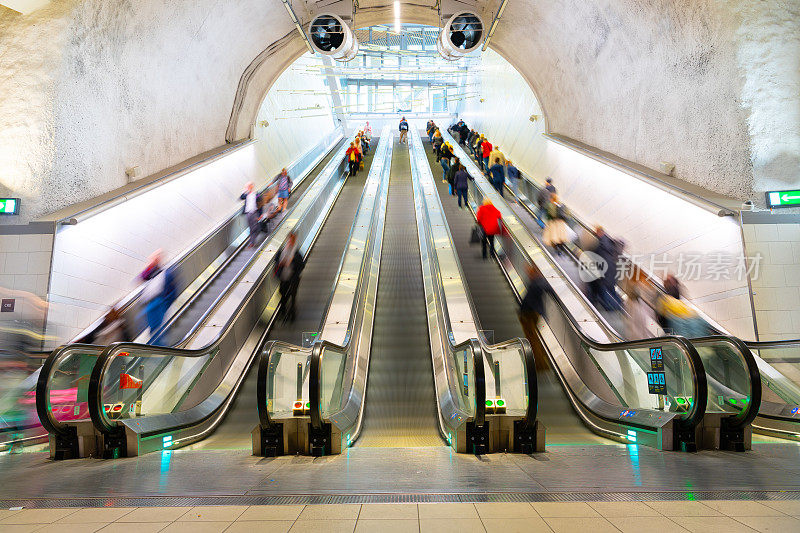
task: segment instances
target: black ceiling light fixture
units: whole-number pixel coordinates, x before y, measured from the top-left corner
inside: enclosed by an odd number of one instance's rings
[[[460,12],[452,16],[444,26],[437,40],[437,48],[444,59],[454,61],[479,48],[485,37],[484,25],[480,16],[471,12]]]
[[[347,61],[353,58],[358,51],[358,42],[351,28],[339,16],[332,14],[321,14],[314,18],[309,27],[309,33],[312,45],[316,51],[340,61]]]

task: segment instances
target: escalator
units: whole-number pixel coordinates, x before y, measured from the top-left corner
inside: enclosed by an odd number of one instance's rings
[[[179,348],[163,348],[134,343],[122,343],[105,347],[70,345],[55,352],[45,365],[37,394],[37,410],[51,437],[51,456],[69,457],[99,454],[110,456],[121,454],[135,455],[156,449],[179,447],[204,438],[216,428],[234,397],[232,393],[240,386],[254,349],[274,318],[277,302],[275,283],[270,275],[277,251],[291,229],[298,234],[302,252],[308,253],[343,186],[346,164],[343,143],[336,148],[303,194],[298,195],[283,219],[254,251],[243,268],[224,288],[200,317],[202,323],[184,339]],[[52,405],[59,401],[77,414],[86,404],[92,424],[73,417],[61,418]],[[58,398],[58,391],[77,383],[77,397]],[[203,309],[196,303],[202,291],[182,305],[182,310]],[[204,281],[204,286],[212,286],[215,280],[213,276]],[[178,432],[161,436],[171,428],[177,428]],[[227,261],[230,266],[236,257],[231,255]],[[93,449],[93,443],[98,443],[99,449]]]
[[[447,228],[440,216],[441,210],[428,194],[432,180],[420,173],[420,156],[408,155],[409,147],[396,143],[387,150],[392,156],[384,176],[371,176],[362,203],[371,198],[375,207],[370,214],[360,207],[321,333],[321,339],[308,348],[273,341],[259,361],[258,385],[259,437],[254,443],[254,454],[266,456],[297,452],[315,455],[338,454],[349,446],[380,447],[438,446],[445,442],[458,451],[479,453],[512,449],[532,451],[536,443],[536,395],[532,356],[527,341],[518,340],[491,347],[479,339],[473,320],[472,305],[462,287]],[[487,402],[487,389],[504,391],[509,402],[492,397]]]
[[[676,449],[693,450],[701,443],[705,428],[708,393],[705,370],[697,348],[681,337],[668,336],[642,341],[621,341],[607,330],[607,323],[576,287],[547,249],[543,247],[451,136],[445,133],[445,140],[449,141],[474,180],[470,182],[469,199],[473,211],[488,198],[503,215],[505,235],[498,241],[496,262],[517,300],[524,294],[528,265],[535,264],[542,273],[552,289],[545,298],[546,319],[538,328],[551,365],[568,400],[586,427],[600,436],[627,443],[635,442],[667,450]],[[651,349],[656,353],[663,353],[663,372],[651,367]],[[565,412],[563,401],[550,391],[541,398],[555,398],[555,412]],[[651,387],[651,370],[664,378],[663,387]],[[581,434],[574,427],[565,429],[565,439]],[[505,316],[505,326],[512,320]],[[548,418],[543,411],[540,419]]]
[[[448,184],[442,179],[442,168],[426,138],[425,149],[431,170],[436,179],[437,188],[450,231],[452,235],[468,288],[481,324],[483,337],[490,343],[525,336],[517,315],[518,301],[507,280],[492,258],[484,261],[480,244],[469,245],[471,233],[475,225],[475,220],[469,207],[459,208],[456,196],[450,194]],[[538,384],[538,419],[547,429],[547,441],[549,445],[584,443],[610,443],[614,442],[596,436],[585,427],[573,413],[569,403],[556,380],[549,374],[540,373]]]
[[[744,345],[741,350],[749,360],[747,369],[752,376],[746,376],[740,368],[738,377],[739,385],[732,387],[724,386],[724,382],[733,380],[729,377],[715,379],[716,375],[724,375],[731,372],[731,366],[724,357],[708,362],[710,382],[715,390],[709,392],[717,398],[717,406],[724,406],[724,411],[742,413],[758,404],[758,415],[753,421],[753,430],[764,435],[793,440],[800,440],[800,374],[797,369],[800,362],[800,338],[774,341],[742,341]],[[520,185],[519,203],[514,209],[523,219],[526,215],[530,219],[529,228],[535,223],[535,211],[532,200],[538,194],[539,186],[529,176],[523,176]],[[630,257],[623,257],[626,269],[631,272],[646,285],[647,291],[657,299],[665,295],[666,291],[662,283],[641,265],[633,263]],[[687,303],[705,323],[705,328],[710,336],[703,342],[710,342],[713,338],[730,337],[725,328],[706,315],[688,301]],[[756,381],[755,375],[760,376],[762,398],[760,402],[755,402],[753,396],[746,393],[747,388],[740,383],[746,379]],[[593,229],[575,214],[569,213],[569,223],[575,230],[593,233]],[[572,244],[571,249],[564,259],[565,268],[577,264],[577,257],[583,250]]]
[[[752,422],[754,431],[775,437],[800,440],[800,376],[795,376],[800,340],[770,341],[765,342],[743,341],[732,336],[722,327],[690,302],[685,302],[704,323],[705,336],[690,339],[697,349],[703,361],[708,379],[709,397],[708,412],[721,417],[720,429],[738,434]],[[506,186],[506,193],[517,201],[508,205],[533,235],[541,242],[541,232],[544,222],[539,218],[535,202],[541,187],[529,177],[522,175],[518,187],[518,195]],[[643,283],[651,301],[657,301],[668,294],[663,284],[641,265],[634,263],[629,256],[621,256],[621,268]],[[579,274],[581,249],[577,243],[569,243],[563,256],[553,257],[562,271],[578,288],[581,284]],[[600,309],[604,331],[618,340],[623,339],[623,313],[610,312]],[[575,232],[595,236],[594,229],[573,213],[567,213],[567,222]],[[615,288],[621,301],[627,297],[619,286]]]
[[[296,317],[294,321],[282,320],[276,321],[269,332],[268,339],[302,346],[315,339],[329,302],[329,294],[336,277],[338,262],[332,258],[342,257],[346,248],[348,234],[369,172],[376,152],[372,151],[364,157],[364,168],[354,177],[348,178],[306,261],[296,300]],[[243,384],[223,422],[208,438],[193,445],[190,449],[245,449],[251,446],[251,432],[256,421],[257,365],[252,365]],[[372,138],[373,148],[379,145],[379,138]]]
[[[150,336],[143,318],[144,310],[140,302],[141,286],[114,305],[126,327],[126,333],[142,342],[172,346],[184,344],[197,329],[204,318],[203,314],[242,270],[253,255],[253,251],[246,248],[247,227],[238,210],[165,266],[175,272],[176,288],[179,295],[176,302],[168,312],[163,327]],[[47,432],[41,426],[35,411],[35,393],[40,374],[38,368],[14,390],[7,391],[0,403],[12,402],[12,409],[27,411],[31,420],[22,433],[12,425],[0,423],[0,449],[21,442],[46,440]],[[292,191],[293,197],[300,197],[314,177],[332,158],[342,140],[342,131],[336,130],[320,142],[318,146],[299,157],[286,167],[295,178]],[[64,419],[78,420],[88,418],[88,408],[83,401],[76,411],[69,399],[76,387],[67,387],[50,407],[59,410]],[[70,343],[92,343],[104,325],[102,319],[98,319],[75,337]],[[280,221],[280,215],[270,224],[273,229]],[[42,362],[53,353],[48,352],[43,355]],[[87,364],[82,370],[89,372]],[[93,348],[92,353],[98,352],[98,348]]]
[[[375,316],[375,329],[373,334],[366,402],[364,427],[356,445],[368,447],[373,446],[394,447],[437,446],[443,443],[437,424],[435,395],[425,309],[425,298],[420,267],[420,253],[416,230],[409,152],[406,145],[395,142],[389,185],[387,214]]]

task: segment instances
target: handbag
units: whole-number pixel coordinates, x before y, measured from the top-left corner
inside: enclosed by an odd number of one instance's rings
[[[472,230],[470,238],[470,244],[476,244],[480,243],[483,239],[483,229],[479,226],[475,226]]]

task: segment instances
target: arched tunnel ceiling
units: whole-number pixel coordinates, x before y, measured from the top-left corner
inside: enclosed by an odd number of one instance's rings
[[[0,7],[0,94],[0,130],[7,141],[0,149],[0,159],[7,171],[0,185],[47,196],[37,208],[39,213],[118,187],[128,166],[139,165],[147,175],[235,138],[247,137],[261,101],[274,80],[305,49],[280,0],[196,0],[117,2],[102,0],[63,0],[24,16]],[[677,176],[707,188],[745,198],[769,184],[796,185],[800,147],[798,48],[800,3],[781,0],[693,0],[510,0],[490,45],[524,75],[546,112],[547,129],[655,169],[661,160],[675,163]],[[392,1],[360,0],[355,25],[362,26],[393,21]],[[403,22],[439,24],[433,0],[400,1]],[[323,10],[350,14],[352,2],[305,2],[292,2],[304,24]],[[451,2],[443,10],[474,7],[489,21],[501,1]]]

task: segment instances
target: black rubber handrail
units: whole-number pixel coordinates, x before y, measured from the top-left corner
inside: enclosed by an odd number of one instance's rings
[[[676,345],[686,356],[691,370],[694,393],[694,401],[690,405],[690,409],[685,416],[677,417],[677,424],[684,429],[694,429],[701,423],[705,415],[708,398],[708,388],[705,370],[701,359],[696,349],[685,337],[674,335],[669,335],[647,339],[606,343],[599,342],[585,334],[576,320],[563,301],[560,295],[551,290],[550,294],[562,313],[566,318],[574,332],[585,345],[595,350],[608,352],[650,347],[655,343]],[[529,263],[533,262],[518,240],[516,236],[509,232],[510,237]],[[616,420],[610,420],[596,412],[595,415],[610,421],[619,422]],[[552,262],[548,254],[547,259]]]
[[[360,313],[359,307],[354,304],[349,317],[343,346],[324,340],[317,340],[310,349],[309,360],[309,413],[313,429],[321,429],[323,422],[321,411],[321,360],[323,349],[328,348],[345,353],[349,350],[353,329]],[[274,428],[277,423],[270,417],[268,407],[268,370],[274,362],[273,357],[282,346],[289,350],[297,351],[299,347],[280,341],[269,341],[259,356],[257,394],[257,405],[260,427],[267,429]],[[372,259],[368,251],[372,249],[376,241],[376,237],[371,230],[365,242],[353,302],[360,302],[365,289],[366,264]],[[328,299],[325,314],[319,324],[324,325],[335,294],[336,284],[334,284]],[[338,280],[344,267],[347,256],[346,249],[341,258],[334,279]],[[373,229],[380,214],[378,209],[373,209],[369,223]],[[356,228],[354,221],[344,243],[351,242]],[[354,213],[358,213],[362,208],[365,198],[363,193]],[[386,172],[391,162],[384,159],[382,172]],[[374,202],[380,202],[380,196],[376,196]],[[382,187],[388,187],[388,183],[382,182]]]
[[[730,345],[740,356],[744,362],[750,382],[751,396],[746,408],[729,417],[727,422],[730,429],[742,429],[751,423],[758,414],[762,396],[762,389],[760,375],[757,363],[749,347],[750,343],[743,341],[737,337],[724,334],[708,323],[710,328],[715,334],[702,337],[689,339],[692,344],[711,344],[724,343]],[[662,295],[666,295],[666,289],[638,266],[634,264],[644,275],[647,283]],[[570,218],[583,229],[596,237],[594,230],[573,215]],[[607,332],[616,337],[622,338],[607,322],[603,317],[599,316]],[[535,219],[540,220],[538,215],[524,202],[519,201],[523,208]],[[524,178],[535,188],[539,190],[538,185],[528,178]],[[570,249],[568,254],[572,260],[577,262],[577,259]],[[535,240],[542,246],[541,241],[534,235]],[[506,186],[511,194],[514,194],[510,187]]]
[[[214,353],[221,341],[233,327],[249,301],[266,276],[270,275],[276,259],[273,257],[265,269],[250,287],[237,310],[228,320],[226,324],[210,343],[202,348],[192,350],[180,348],[161,347],[130,342],[113,344],[106,347],[99,347],[100,353],[92,371],[89,384],[89,411],[91,419],[97,430],[104,433],[111,433],[115,427],[105,419],[102,401],[102,377],[113,358],[121,352],[135,350],[138,357],[169,356],[196,357]],[[68,345],[54,351],[46,362],[48,371],[40,373],[37,389],[37,411],[40,416],[45,415],[41,422],[48,430],[61,435],[69,434],[70,429],[55,420],[51,411],[47,407],[48,402],[47,393],[50,376],[54,370],[54,364],[60,360],[65,351],[76,345]],[[248,262],[249,266],[268,241],[264,241]],[[296,205],[289,209],[289,215],[295,209]],[[40,390],[46,391],[43,395],[38,394]]]
[[[745,409],[740,410],[734,415],[727,418],[727,424],[729,429],[743,429],[752,423],[754,419],[758,416],[762,399],[762,384],[759,369],[752,353],[744,341],[736,337],[724,335],[713,335],[703,337],[688,339],[693,344],[717,344],[721,342],[729,344],[733,347],[736,352],[749,355],[743,359],[747,364],[746,368],[751,385],[751,391],[750,398]]]

